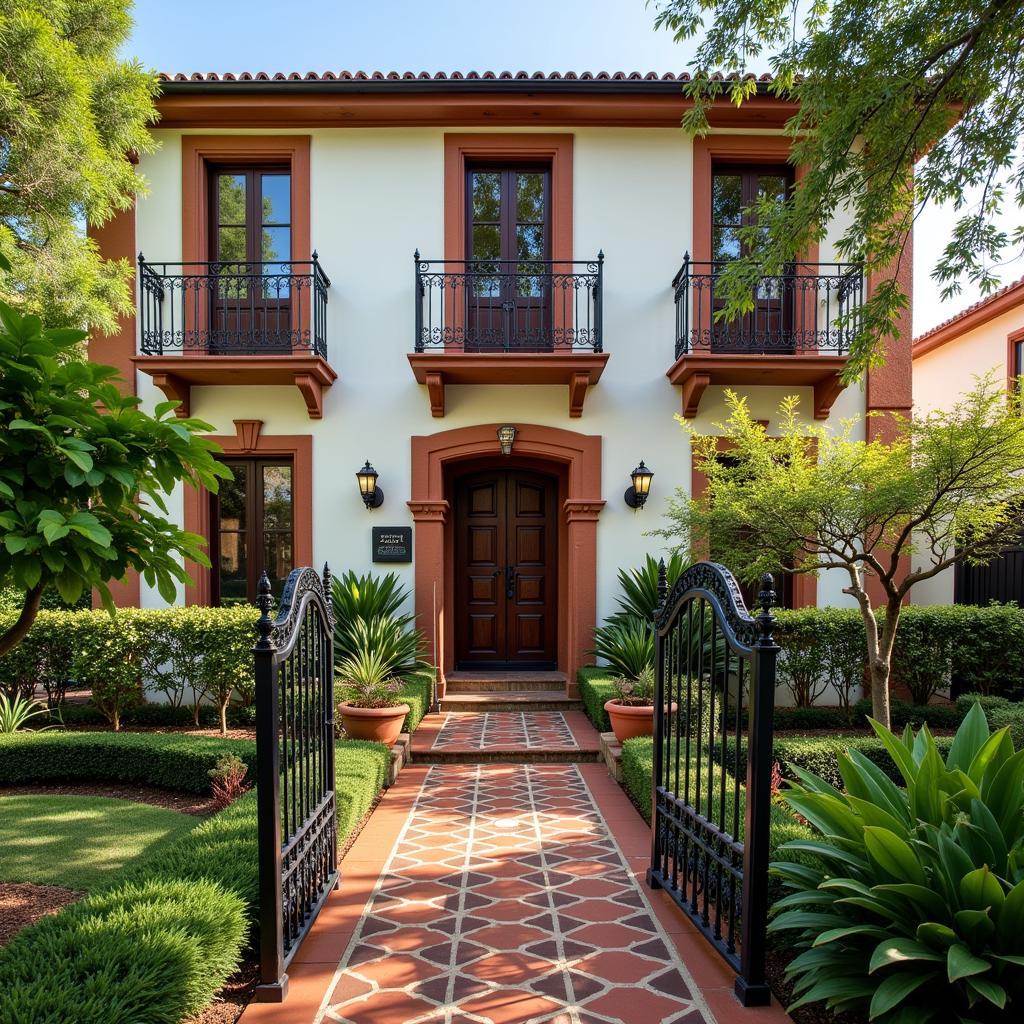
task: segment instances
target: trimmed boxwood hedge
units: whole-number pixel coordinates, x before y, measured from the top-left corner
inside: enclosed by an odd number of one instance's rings
[[[584,712],[599,732],[611,732],[611,726],[607,713],[604,709],[604,703],[615,696],[614,674],[609,668],[600,666],[586,666],[577,670],[577,681]]]
[[[139,866],[121,881],[23,930],[0,952],[0,1024],[24,1024],[71,1019],[81,1024],[175,1024],[204,1007],[236,967],[256,910],[258,897],[256,798],[254,790]],[[182,743],[179,737],[97,734],[15,734],[0,746],[0,768],[25,753],[35,755],[37,767],[41,766],[40,754],[53,755],[55,744],[67,744],[67,761],[79,753],[92,769],[69,777],[123,780],[126,755],[141,761],[148,751],[162,769],[138,770],[130,778],[159,777],[174,763],[182,765],[185,755],[168,747],[167,741]],[[379,744],[345,740],[335,746],[339,842],[345,838],[368,810],[385,779],[391,751]],[[190,737],[192,782],[201,762],[218,746],[239,753],[251,743]],[[83,740],[105,741],[90,747]]]

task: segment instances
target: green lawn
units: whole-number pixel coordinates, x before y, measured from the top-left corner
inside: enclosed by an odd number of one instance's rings
[[[0,881],[59,885],[76,890],[88,890],[104,882],[116,881],[121,872],[183,836],[200,823],[194,816],[126,800],[80,796],[16,795],[0,797]]]

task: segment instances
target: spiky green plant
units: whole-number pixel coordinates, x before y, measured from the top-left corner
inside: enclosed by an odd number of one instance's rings
[[[395,618],[408,598],[408,592],[395,572],[380,576],[369,573],[360,576],[350,570],[341,576],[333,578],[331,597],[335,619],[342,628],[358,618],[368,620],[378,617]]]
[[[594,643],[589,653],[605,660],[616,674],[628,680],[636,680],[646,671],[653,670],[655,650],[653,630],[643,622],[633,617],[628,617],[620,621],[609,621],[593,630]]]
[[[421,631],[411,627],[407,618],[391,619],[384,616],[377,616],[367,620],[358,618],[335,636],[336,651],[339,645],[345,650],[345,655],[336,664],[336,673],[344,678],[353,662],[368,665],[372,662],[380,666],[380,671],[385,678],[397,677],[424,669],[420,656],[423,648],[423,637]]]
[[[24,728],[31,719],[48,714],[48,709],[44,702],[33,698],[28,698],[21,694],[17,694],[12,698],[7,694],[0,691],[0,734],[16,732]]]
[[[658,561],[648,553],[642,566],[630,569],[618,569],[618,578],[621,594],[618,600],[619,609],[609,618],[608,622],[620,622],[628,618],[634,618],[652,624],[658,605]],[[689,564],[678,552],[670,555],[666,562],[666,575],[669,590]]]
[[[770,930],[796,932],[801,953],[788,965],[787,976],[794,981],[795,1007],[822,1000],[834,1012],[853,1011],[883,1024],[994,1024],[1019,1018],[1024,1008],[1024,749],[1015,752],[1007,727],[990,734],[983,710],[975,705],[964,719],[944,762],[926,725],[915,736],[909,726],[899,738],[873,720],[872,725],[904,778],[905,788],[898,787],[878,767],[854,749],[837,757],[845,792],[792,765],[800,780],[783,795],[788,804],[821,833],[821,840],[792,842],[780,849],[817,855],[822,868],[783,861],[771,866],[792,892],[777,903]]]

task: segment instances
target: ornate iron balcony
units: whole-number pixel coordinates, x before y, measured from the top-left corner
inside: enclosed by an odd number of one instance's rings
[[[687,254],[673,282],[676,314],[675,358],[691,353],[846,356],[858,326],[858,312],[864,301],[864,280],[861,265],[793,263],[783,274],[761,277],[755,289],[753,310],[730,321],[716,318],[724,306],[720,278],[728,262],[693,262]]]
[[[140,349],[143,355],[161,355],[169,351],[216,356],[301,354],[326,357],[326,307],[329,282],[314,253],[310,261],[268,262],[149,263],[139,254],[139,297]]]
[[[473,353],[532,353],[585,351],[599,353],[603,350],[602,321],[602,295],[603,253],[589,261],[421,260],[418,251],[415,255],[415,324],[414,347],[417,353],[446,350]]]

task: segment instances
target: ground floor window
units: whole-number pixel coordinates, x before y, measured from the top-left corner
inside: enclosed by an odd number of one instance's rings
[[[293,467],[291,459],[254,459],[232,458],[221,460],[233,475],[221,482],[219,493],[211,496],[211,525],[212,599],[214,604],[225,605],[255,601],[258,582],[263,570],[268,574],[274,593],[279,595],[284,580],[294,566],[294,500]]]

